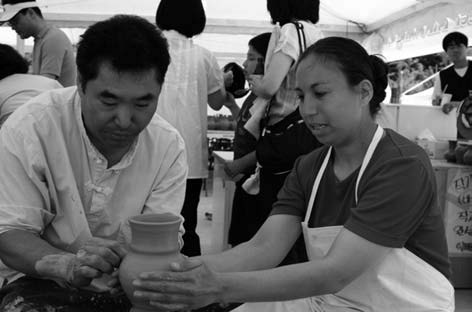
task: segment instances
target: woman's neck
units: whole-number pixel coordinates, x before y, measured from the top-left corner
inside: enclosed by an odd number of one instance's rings
[[[334,152],[335,152],[333,168],[336,176],[339,180],[343,180],[358,168],[360,167],[377,128],[377,124],[372,121],[367,124],[352,136],[353,139],[348,143],[342,146],[334,147]]]

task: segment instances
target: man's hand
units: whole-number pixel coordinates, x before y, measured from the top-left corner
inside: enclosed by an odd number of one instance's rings
[[[75,255],[68,253],[48,255],[36,262],[35,269],[41,276],[54,277],[62,279],[70,283],[74,286],[79,287],[88,286],[94,278],[99,278],[104,273],[111,274],[119,265],[126,252],[125,248],[117,242],[99,238],[92,238],[83,245]]]
[[[186,258],[180,262],[171,264],[171,270],[174,272],[149,272],[140,274],[139,279],[132,283],[140,289],[133,294],[141,300],[148,300],[152,306],[165,311],[175,311],[196,309],[219,301],[222,293],[223,289],[218,280],[216,273],[212,272],[201,260]]]
[[[442,106],[442,110],[445,114],[449,114],[452,110],[458,106],[457,102],[447,102],[449,103],[444,103]]]

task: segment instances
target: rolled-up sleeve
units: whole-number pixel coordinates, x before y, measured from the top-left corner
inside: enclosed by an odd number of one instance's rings
[[[44,167],[41,163],[41,154],[35,149],[32,138],[27,138],[23,134],[8,126],[4,126],[0,131],[0,234],[13,229],[18,229],[32,231],[38,233],[42,232],[46,224],[52,219],[52,214],[44,208],[49,206],[49,198],[45,178],[43,178]]]

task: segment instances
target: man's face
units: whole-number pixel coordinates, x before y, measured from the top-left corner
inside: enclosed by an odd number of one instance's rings
[[[106,61],[100,65],[98,74],[96,78],[87,82],[85,86],[79,84],[78,88],[81,99],[83,121],[91,142],[104,154],[130,147],[138,135],[148,124],[155,113],[161,86],[157,81],[157,69],[151,69],[139,72],[119,72]]]
[[[34,31],[33,30],[33,23],[31,14],[33,14],[28,10],[25,14],[21,13],[16,14],[13,18],[8,21],[8,25],[10,25],[13,30],[19,35],[21,39],[25,39],[30,37],[33,36]]]
[[[467,47],[462,43],[457,43],[453,41],[446,47],[446,52],[451,62],[456,63],[456,62],[466,60],[467,51]]]

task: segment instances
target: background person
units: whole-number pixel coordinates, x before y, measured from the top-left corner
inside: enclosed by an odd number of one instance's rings
[[[170,60],[165,39],[154,25],[139,17],[122,15],[91,25],[82,36],[78,45],[77,62],[79,73],[78,86],[46,92],[20,107],[7,121],[0,130],[0,256],[5,266],[2,275],[10,283],[0,290],[0,311],[128,311],[130,304],[124,295],[110,295],[111,289],[97,279],[113,272],[119,265],[130,239],[129,225],[126,221],[130,216],[160,212],[172,212],[178,215],[183,202],[187,167],[183,141],[177,131],[155,113],[159,94]]]
[[[11,114],[19,107],[32,98],[47,90],[62,88],[62,86],[56,81],[45,77],[27,74],[28,68],[28,63],[15,49],[8,45],[0,44],[0,127]]]
[[[218,64],[216,59],[211,52],[193,43],[191,38],[203,32],[206,22],[206,17],[201,0],[161,0],[156,13],[156,24],[163,32],[168,41],[171,60],[168,73],[160,95],[160,102],[156,113],[163,117],[179,131],[185,141],[189,171],[187,179],[185,198],[181,214],[184,218],[185,233],[183,237],[184,245],[181,251],[184,255],[193,256],[201,254],[200,239],[196,232],[198,205],[203,181],[208,175],[207,115],[207,105],[216,110],[220,110],[224,105],[235,106],[235,102],[229,99],[224,87],[223,73]]]
[[[442,46],[448,57],[453,64],[451,67],[441,70],[435,81],[433,95],[433,105],[440,105],[442,96],[445,93],[451,95],[451,99],[447,103],[443,103],[443,111],[448,114],[453,108],[457,106],[450,103],[451,102],[459,103],[469,96],[469,90],[472,90],[472,70],[468,70],[471,68],[470,63],[467,59],[468,39],[463,33],[457,32],[451,32],[445,36],[442,42]]]
[[[249,240],[257,231],[260,225],[258,222],[254,225],[254,214],[258,208],[257,195],[248,194],[241,186],[254,171],[256,166],[256,154],[255,149],[257,140],[244,126],[251,116],[251,109],[257,97],[252,91],[246,98],[236,116],[236,126],[233,145],[234,157],[234,161],[229,161],[224,164],[224,169],[227,175],[234,178],[239,177],[236,186],[233,200],[231,221],[228,238],[228,243],[233,246]],[[270,39],[271,33],[263,33],[250,39],[248,43],[248,50],[246,58],[243,64],[244,72],[247,80],[252,75],[264,75],[264,61]]]
[[[295,90],[295,64],[304,49],[324,36],[317,25],[319,14],[319,0],[302,0],[298,1],[284,0],[267,0],[267,7],[273,23],[277,24],[273,29],[265,61],[265,75],[260,79],[250,79],[252,90],[259,98],[264,99],[269,107],[259,105],[256,101],[253,118],[262,118],[261,125],[262,130],[256,146],[256,156],[259,167],[259,201],[258,208],[253,215],[253,222],[257,229],[261,226],[269,215],[273,204],[277,199],[277,195],[294,164],[296,158],[313,150],[321,145],[305,126],[299,112],[297,98]],[[307,260],[304,250],[303,238],[297,243],[282,264],[288,264]],[[264,114],[260,117],[261,106]]]
[[[354,40],[338,37],[329,37],[318,41],[304,52],[299,61],[296,72],[297,92],[300,102],[300,111],[308,128],[325,146],[299,158],[280,192],[271,215],[253,239],[223,253],[188,259],[171,265],[172,272],[144,272],[135,283],[140,289],[134,296],[149,301],[158,308],[173,311],[199,307],[215,301],[224,302],[260,302],[241,306],[238,311],[454,311],[454,290],[448,279],[451,275],[442,213],[438,204],[435,177],[429,158],[422,148],[390,129],[384,130],[375,123],[374,117],[386,95],[387,67],[379,58],[370,55]],[[302,231],[309,257],[308,262],[274,268],[285,255]]]
[[[7,22],[18,35],[23,39],[34,37],[34,44],[32,56],[32,73],[54,79],[59,81],[65,88],[76,84],[76,69],[72,45],[69,39],[62,30],[48,24],[44,19],[36,1],[24,0],[3,0],[4,12],[0,14],[0,23]]]

